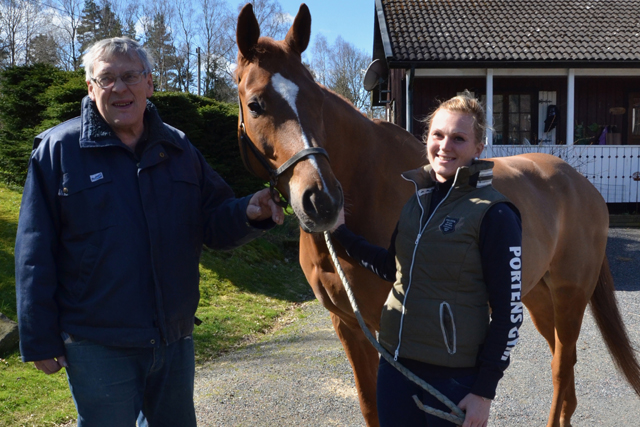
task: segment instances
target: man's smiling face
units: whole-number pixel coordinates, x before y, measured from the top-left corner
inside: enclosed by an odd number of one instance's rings
[[[94,101],[100,114],[117,134],[135,132],[143,127],[143,119],[146,106],[146,101],[153,93],[153,84],[151,74],[145,74],[139,83],[132,85],[126,85],[121,78],[117,78],[113,86],[103,90],[93,81],[87,81],[90,98]],[[132,71],[145,71],[142,62],[138,59],[133,59],[126,56],[116,56],[111,58],[95,60],[94,65],[93,76],[97,78],[105,76],[119,76]]]

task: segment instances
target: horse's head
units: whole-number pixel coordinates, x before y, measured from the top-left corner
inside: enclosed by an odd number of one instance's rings
[[[342,190],[330,167],[328,156],[323,148],[325,137],[323,114],[324,91],[315,83],[311,74],[301,62],[301,55],[308,45],[310,38],[311,17],[307,6],[302,4],[292,26],[282,42],[260,36],[260,29],[251,4],[247,4],[240,12],[237,29],[238,57],[236,75],[240,106],[239,129],[240,147],[246,167],[260,177],[270,181],[289,201],[303,229],[308,232],[320,232],[329,229],[335,222],[343,203]]]

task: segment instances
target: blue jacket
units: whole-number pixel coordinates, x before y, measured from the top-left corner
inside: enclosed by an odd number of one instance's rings
[[[182,132],[162,122],[154,106],[149,101],[145,113],[146,145],[139,157],[120,141],[99,114],[93,102],[87,97],[82,102],[81,115],[46,131],[36,137],[23,194],[15,250],[17,303],[22,357],[24,361],[44,360],[65,354],[61,331],[105,345],[136,347],[156,347],[163,341],[168,344],[192,333],[199,296],[199,260],[203,243],[214,249],[229,249],[247,242],[274,225],[271,220],[252,225],[247,221],[246,210],[250,196],[236,199],[231,189],[210,166]]]

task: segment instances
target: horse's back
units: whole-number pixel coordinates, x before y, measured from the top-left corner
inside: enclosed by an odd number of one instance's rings
[[[600,266],[603,261],[608,229],[608,210],[603,198],[594,186],[570,165],[555,156],[539,153],[531,153],[514,156],[489,159],[494,162],[494,187],[510,199],[520,212],[523,223],[524,272],[523,291],[527,292],[549,271],[566,278],[587,267]]]

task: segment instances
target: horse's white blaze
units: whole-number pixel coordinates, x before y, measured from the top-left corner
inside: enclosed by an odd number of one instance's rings
[[[297,95],[299,91],[298,86],[293,82],[283,77],[280,73],[277,73],[272,76],[271,82],[276,92],[285,99],[295,113],[301,132],[301,138],[305,148],[310,148],[311,145],[301,124],[296,104]],[[314,155],[310,155],[309,159],[317,171],[322,183],[324,191],[327,191],[328,187],[320,170]]]

